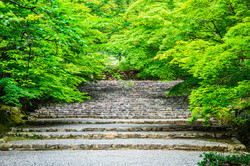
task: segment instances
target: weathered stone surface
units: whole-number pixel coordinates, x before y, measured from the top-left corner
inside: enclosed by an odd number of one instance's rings
[[[232,130],[212,120],[210,128],[202,126],[202,120],[189,124],[186,119],[191,116],[188,110],[188,103],[187,96],[166,98],[165,93],[168,89],[179,82],[177,81],[170,82],[150,81],[138,81],[130,82],[126,81],[122,83],[117,81],[100,81],[97,83],[87,84],[78,88],[82,91],[87,92],[93,98],[82,103],[58,104],[52,104],[42,107],[34,112],[29,119],[28,124],[36,125],[28,128],[12,128],[8,135],[40,139],[38,140],[26,140],[0,144],[0,150],[23,150],[27,151],[40,150],[106,150],[129,149],[154,150],[218,151],[223,152],[238,150],[244,150],[245,146],[235,140],[231,141],[233,143],[223,143],[216,141],[219,139],[225,139],[230,142],[230,137],[234,137]],[[204,138],[214,139],[214,141],[205,141]],[[133,84],[133,86],[129,86],[125,84]]]
[[[63,150],[67,149],[76,150],[105,150],[130,149],[153,150],[158,150],[162,149],[167,150],[178,150],[209,151],[216,151],[225,152],[237,150],[243,150],[239,146],[231,144],[205,141],[200,140],[180,139],[133,139],[101,140],[91,140],[79,139],[75,140],[69,139],[71,140],[49,140],[41,141],[37,140],[31,141],[19,141],[13,142],[9,144],[0,145],[0,150],[7,150],[11,149],[18,150]]]
[[[165,92],[169,90],[173,86],[181,81],[164,82],[158,81],[126,81],[122,82],[116,81],[98,81],[98,83],[88,83],[78,88],[82,91],[87,92],[90,97],[91,95],[91,100],[87,100],[82,103],[60,104],[51,104],[47,106],[41,108],[35,111],[32,115],[33,117],[42,118],[112,118],[119,118],[124,119],[139,118],[147,118],[151,119],[155,118],[159,119],[164,118],[189,118],[191,115],[188,110],[188,103],[187,96],[176,97],[172,97],[166,98]],[[131,84],[132,86],[127,85]]]
[[[112,139],[131,138],[151,138],[155,139],[164,138],[212,138],[217,139],[215,138],[226,139],[226,138],[230,139],[232,135],[232,133],[228,132],[216,132],[218,133],[208,132],[188,131],[180,131],[160,132],[109,132],[93,132],[89,131],[91,132],[49,132],[49,134],[46,132],[35,132],[31,134],[23,133],[16,133],[24,137],[30,138],[51,139],[56,139],[54,138],[61,139],[72,138],[76,139],[80,138],[89,139]]]
[[[69,124],[164,124],[183,125],[187,125],[189,124],[187,119],[103,119],[83,118],[68,118],[48,119],[36,119],[32,118],[31,120],[26,122],[27,124],[32,125],[38,126],[45,125],[50,125]],[[198,120],[198,121],[192,123],[192,125],[202,125],[202,120]],[[217,125],[214,123],[213,121],[213,125]]]
[[[77,132],[98,131],[104,131],[102,132],[109,131],[122,132],[131,131],[129,132],[136,131],[152,131],[156,132],[173,131],[228,131],[228,128],[224,126],[219,126],[217,127],[213,126],[191,125],[185,124],[187,125],[181,125],[175,124],[177,125],[169,124],[72,124],[68,125],[53,125],[36,127],[24,128],[12,128],[11,132],[9,132],[9,135],[13,135],[13,133],[20,132]]]

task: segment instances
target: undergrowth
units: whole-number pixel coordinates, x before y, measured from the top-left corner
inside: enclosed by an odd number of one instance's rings
[[[198,165],[199,166],[248,166],[250,163],[250,155],[248,154],[243,154],[237,155],[239,154],[229,155],[225,155],[211,152],[209,153],[204,153],[199,157],[203,157],[203,160],[201,162],[197,163]]]

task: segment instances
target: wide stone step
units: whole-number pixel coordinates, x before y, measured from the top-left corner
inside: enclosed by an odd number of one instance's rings
[[[65,105],[67,104],[58,104],[44,107],[44,108],[40,110],[53,109],[63,109],[61,110],[68,109],[79,109],[83,110],[87,108],[91,108],[96,107],[96,108],[101,107],[110,106],[111,103],[117,105],[113,105],[110,107],[117,107],[119,106],[124,108],[139,107],[149,107],[153,108],[153,107],[157,106],[160,108],[165,108],[163,107],[170,109],[170,108],[174,108],[177,106],[182,107],[178,109],[186,109],[188,105],[188,102],[175,101],[167,99],[163,99],[155,98],[156,99],[148,98],[139,98],[142,96],[138,95],[133,98],[130,96],[127,97],[115,96],[119,98],[102,98],[102,97],[94,99],[86,100],[85,102],[81,103],[72,103]],[[96,104],[94,105],[87,105],[89,104]]]
[[[75,132],[94,131],[117,131],[115,132],[122,131],[153,131],[157,132],[168,131],[225,131],[230,130],[230,128],[222,127],[223,126],[217,127],[211,126],[191,125],[180,125],[160,124],[123,124],[119,123],[117,124],[66,124],[68,125],[63,124],[51,125],[41,126],[35,127],[37,126],[27,128],[23,127],[15,127],[11,128],[12,133],[13,132],[55,132],[59,131],[70,132]]]
[[[68,149],[75,150],[105,150],[128,149],[154,150],[159,149],[170,150],[207,151],[223,151],[223,152],[235,150],[241,150],[245,148],[244,146],[240,145],[223,143],[206,141],[202,140],[188,139],[127,139],[105,140],[99,139],[95,140],[77,139],[62,139],[60,140],[30,140],[16,141],[8,143],[2,144],[0,146],[0,150],[26,150],[24,151],[31,150],[64,150]]]
[[[98,114],[113,113],[120,112],[120,114],[134,115],[135,114],[141,115],[152,114],[158,115],[167,114],[171,115],[174,114],[185,114],[185,115],[190,113],[187,109],[171,108],[167,108],[165,107],[161,109],[159,107],[157,108],[143,108],[131,109],[113,108],[102,107],[98,108],[97,107],[93,107],[85,110],[69,109],[59,110],[41,111],[42,110],[35,112],[37,113],[32,113],[32,115],[35,114],[49,114],[53,113],[60,114],[65,114],[70,113],[81,114],[83,115],[89,113],[96,113],[98,116]]]
[[[221,138],[221,139],[225,138],[227,139],[233,137],[233,134],[230,132],[215,132],[183,131],[159,132],[128,132],[110,132],[106,131],[100,132],[91,131],[79,132],[63,132],[60,131],[56,132],[8,132],[7,135],[12,136],[17,136],[29,138],[50,139],[58,138],[59,139],[67,138],[76,139],[82,139],[80,138],[89,139],[118,139],[123,138],[121,139],[136,138],[155,138],[153,139],[160,138]]]
[[[41,119],[31,118],[30,120],[26,122],[26,124],[31,125],[47,125],[66,124],[160,124],[179,125],[191,125],[189,124],[196,125],[203,125],[203,121],[200,119],[195,122],[190,123],[188,120],[189,119],[112,119],[84,118],[67,118],[45,119],[47,118]],[[209,125],[213,126],[217,126],[220,125],[216,122],[214,121]]]
[[[97,115],[96,114],[94,115],[83,114],[79,114],[71,113],[73,114],[67,113],[66,114],[60,113],[59,114],[53,113],[49,114],[45,114],[39,113],[41,114],[32,114],[33,117],[38,118],[92,118],[109,119],[151,119],[149,118],[156,119],[164,119],[162,118],[171,119],[184,119],[191,118],[191,114],[176,114],[158,115],[112,115],[112,113],[103,114]]]
[[[37,110],[37,112],[50,112],[54,111],[57,112],[70,111],[74,110],[75,111],[91,111],[91,109],[94,109],[98,111],[107,110],[112,110],[131,111],[135,111],[146,110],[150,111],[154,110],[158,111],[187,111],[188,109],[188,105],[183,105],[182,103],[178,104],[177,102],[168,102],[168,100],[161,100],[159,101],[155,99],[155,100],[143,100],[133,99],[135,98],[130,99],[126,98],[127,99],[122,99],[117,96],[117,100],[109,100],[99,99],[95,101],[91,100],[85,101],[85,102],[78,105],[75,105],[71,103],[67,105],[63,106],[59,106],[57,105],[49,107],[42,108]]]
[[[125,90],[123,89],[134,90],[132,89],[140,90],[151,89],[156,91],[160,91],[168,89],[168,88],[173,86],[178,83],[179,83],[183,81],[173,81],[169,82],[155,81],[144,80],[138,81],[139,80],[123,81],[124,82],[116,81],[110,81],[105,80],[101,81],[98,81],[98,83],[87,83],[78,88],[80,89],[87,90],[91,90],[93,89],[101,91],[101,90],[105,90],[109,91],[110,89]],[[128,86],[128,83],[132,83],[134,85],[132,86]]]

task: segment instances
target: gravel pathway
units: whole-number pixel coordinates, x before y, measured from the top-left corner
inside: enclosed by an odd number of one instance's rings
[[[214,146],[221,145],[226,145],[225,143],[213,142],[205,141],[201,140],[189,139],[152,139],[146,138],[148,139],[97,139],[93,140],[89,139],[68,139],[48,140],[26,140],[10,142],[9,144],[17,145],[24,144],[33,145],[40,144],[38,145],[43,145],[48,144],[46,145],[62,144],[66,145],[71,144],[71,145],[92,144],[102,144],[100,145],[107,144],[146,144],[151,145],[149,144],[169,145],[216,145]]]
[[[71,151],[66,150],[64,151],[35,151],[16,151],[10,152],[0,151],[0,166],[63,166],[194,166],[198,164],[195,164],[203,159],[199,157],[202,152],[175,151],[153,150],[113,150],[109,151],[105,150],[92,151],[94,150],[82,151]]]

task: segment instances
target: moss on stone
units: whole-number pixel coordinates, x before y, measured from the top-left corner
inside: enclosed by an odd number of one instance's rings
[[[23,111],[17,107],[8,106],[4,105],[0,105],[0,137],[3,137],[8,130],[9,132],[9,128],[12,126],[16,126],[14,125],[22,123],[25,121],[21,118],[25,116],[24,115]]]

